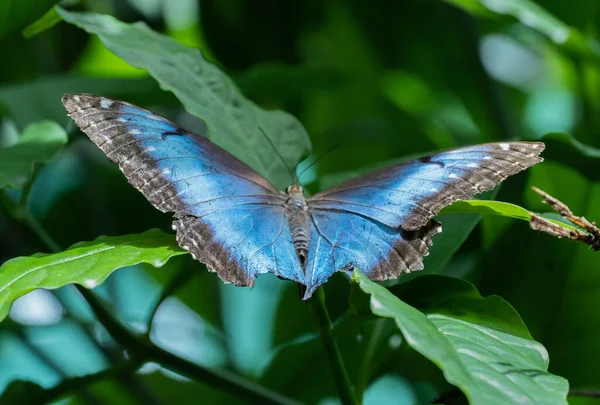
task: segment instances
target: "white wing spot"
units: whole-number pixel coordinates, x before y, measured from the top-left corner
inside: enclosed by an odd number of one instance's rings
[[[182,248],[187,251],[191,250],[190,249],[190,247],[186,245],[183,245]]]
[[[428,191],[432,192],[436,192],[439,190],[436,188],[432,188]]]
[[[191,253],[192,258],[195,260],[197,260],[197,256],[193,253]]]
[[[484,155],[483,160],[491,160],[493,159],[489,156],[485,156]]]
[[[499,144],[499,146],[501,149],[506,151],[510,149],[510,145],[506,143],[503,143]]]
[[[176,231],[177,230],[177,226],[173,223],[171,227],[173,231],[174,229]]]
[[[465,166],[473,168],[479,167],[480,166],[476,163],[469,163]]]
[[[108,99],[101,99],[100,102],[100,107],[104,109],[108,109],[109,108],[113,105],[113,101]]]
[[[452,173],[447,177],[454,179],[458,178],[458,176],[456,174]]]
[[[164,174],[169,174],[171,173],[169,169],[168,168],[164,168],[166,169],[163,169],[161,173]]]
[[[131,129],[129,132],[130,135],[140,135],[141,133],[142,132],[136,129]]]
[[[117,118],[116,121],[119,122],[123,123],[127,122],[127,120],[123,118]]]
[[[152,152],[156,150],[156,148],[152,146],[149,147],[144,150],[145,153],[149,152]]]

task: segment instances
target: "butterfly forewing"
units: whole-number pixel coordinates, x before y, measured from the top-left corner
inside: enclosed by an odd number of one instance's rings
[[[475,194],[491,189],[507,177],[542,161],[539,155],[544,150],[544,144],[537,142],[509,142],[477,145],[456,149],[389,167],[352,179],[317,194],[308,201],[312,210],[327,210],[343,211],[365,216],[394,228],[402,228],[406,230],[416,230],[423,226],[444,207],[457,200],[471,199]]]

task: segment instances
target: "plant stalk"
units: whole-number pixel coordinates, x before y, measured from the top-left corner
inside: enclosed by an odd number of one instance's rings
[[[318,330],[324,349],[332,369],[334,379],[342,405],[357,405],[361,402],[358,401],[345,366],[338,346],[332,334],[333,330],[333,326],[326,305],[324,289],[321,287],[316,290],[315,295],[310,301],[317,330]]]

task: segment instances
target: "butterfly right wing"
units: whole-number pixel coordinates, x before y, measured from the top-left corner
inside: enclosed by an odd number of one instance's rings
[[[283,278],[303,282],[303,272],[294,251],[284,206],[285,196],[263,177],[229,153],[204,138],[189,132],[164,118],[128,103],[86,94],[66,94],[62,100],[69,114],[83,131],[100,147],[110,160],[117,162],[130,183],[143,193],[155,207],[164,212],[176,212],[173,226],[177,231],[177,242],[197,259],[205,263],[225,281],[241,285],[253,285],[255,275],[270,271]]]
[[[334,272],[357,267],[374,281],[396,278],[402,271],[409,272],[423,269],[423,257],[427,255],[432,236],[441,231],[441,225],[432,218],[444,207],[457,200],[472,198],[476,193],[490,189],[507,177],[542,161],[539,156],[545,147],[542,143],[530,142],[506,142],[470,146],[441,153],[382,169],[354,178],[316,194],[308,200],[311,216],[311,241],[305,277],[307,288],[306,298]]]

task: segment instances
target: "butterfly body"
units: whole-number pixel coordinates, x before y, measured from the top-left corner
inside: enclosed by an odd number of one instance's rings
[[[288,214],[288,218],[290,231],[295,250],[301,265],[305,271],[305,269],[310,243],[310,218],[309,208],[302,188],[297,185],[292,185],[287,188],[286,193],[289,197],[286,201],[286,207]]]
[[[470,146],[440,153],[389,167],[352,179],[307,198],[299,185],[291,185],[283,193],[257,172],[204,137],[194,134],[147,110],[124,102],[86,94],[66,94],[62,100],[69,114],[82,129],[124,173],[130,183],[145,195],[149,202],[161,211],[174,213],[173,225],[179,245],[226,282],[252,287],[256,276],[268,272],[301,284],[305,300],[335,272],[359,268],[373,280],[384,280],[397,277],[400,273],[423,269],[423,257],[427,255],[433,236],[441,231],[441,225],[433,219],[440,210],[454,201],[472,198],[475,194],[492,188],[507,177],[539,162],[544,145],[538,142],[504,142]]]

